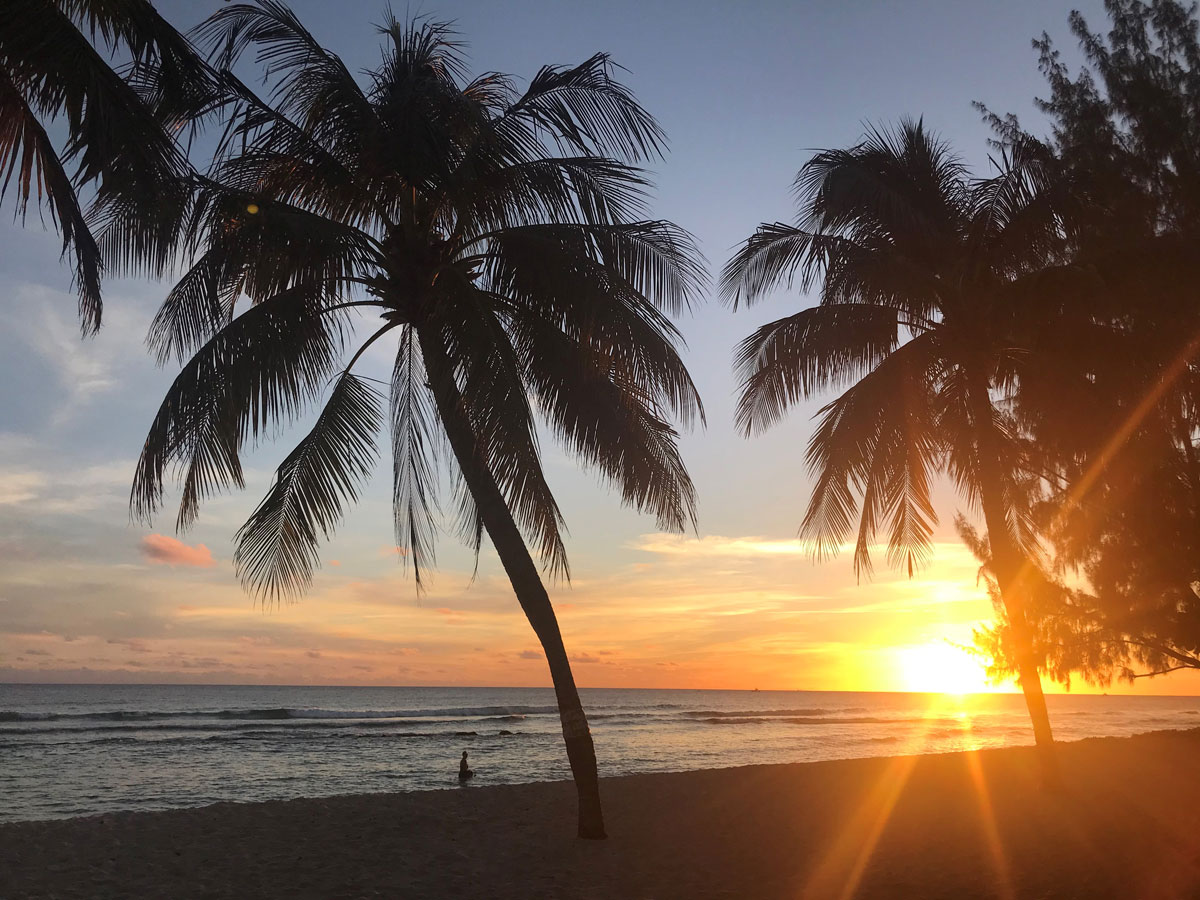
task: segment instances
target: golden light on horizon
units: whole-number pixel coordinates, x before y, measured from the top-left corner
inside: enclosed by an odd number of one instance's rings
[[[943,640],[896,648],[897,688],[905,691],[959,695],[971,693],[990,693],[998,689],[988,681],[984,664],[965,649]]]

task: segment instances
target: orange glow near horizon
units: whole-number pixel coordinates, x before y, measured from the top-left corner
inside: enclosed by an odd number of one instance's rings
[[[215,541],[187,544],[129,536],[129,557],[47,569],[35,561],[12,560],[8,572],[13,582],[55,585],[55,590],[36,607],[40,616],[0,636],[0,681],[169,682],[547,687],[550,683],[546,660],[499,566],[485,558],[478,575],[446,567],[419,599],[402,571],[372,545],[347,539],[333,551],[342,564],[320,570],[311,592],[298,604],[264,608],[245,595],[229,572],[227,552]],[[577,682],[581,687],[844,691],[909,691],[954,697],[975,693],[1015,692],[1014,684],[989,685],[982,661],[967,651],[973,629],[991,620],[991,604],[975,580],[978,564],[962,544],[940,543],[935,564],[915,579],[884,575],[872,583],[852,585],[837,565],[807,566],[804,548],[793,540],[772,541],[756,535],[692,538],[648,533],[626,547],[627,562],[609,569],[580,567],[570,585],[554,585],[551,592]],[[1200,693],[1200,673],[1182,673],[1166,679],[1096,688],[1076,681],[1076,692]],[[103,585],[84,618],[69,598]]]

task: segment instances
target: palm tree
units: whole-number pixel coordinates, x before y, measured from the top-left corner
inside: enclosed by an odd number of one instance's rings
[[[391,436],[396,537],[419,583],[433,557],[439,464],[456,470],[457,526],[477,552],[486,530],[547,657],[579,799],[579,836],[604,837],[594,748],[554,611],[526,539],[531,540],[550,575],[568,575],[562,519],[543,473],[534,410],[567,448],[619,486],[625,504],[654,513],[663,528],[681,529],[694,520],[694,494],[669,418],[688,425],[703,409],[676,347],[680,337],[666,315],[684,310],[703,281],[690,236],[671,223],[644,219],[645,175],[633,163],[662,151],[662,132],[598,54],[573,68],[544,67],[520,93],[507,76],[491,73],[467,82],[459,46],[445,24],[385,22],[383,58],[363,85],[278,2],[224,6],[197,31],[230,90],[226,136],[196,194],[185,231],[196,262],[170,292],[151,327],[150,342],[162,359],[187,359],[154,420],[138,465],[131,503],[135,514],[147,517],[162,503],[166,467],[176,466],[183,487],[178,526],[189,525],[203,496],[242,480],[239,450],[273,424],[290,422],[327,392],[313,427],[280,466],[273,486],[238,534],[235,562],[243,583],[268,602],[297,593],[310,583],[321,538],[328,537],[377,457],[376,434],[386,424]],[[388,340],[396,353],[386,408],[370,379],[352,371],[366,349]],[[273,79],[268,103],[227,72],[250,45]],[[378,317],[364,340],[353,327],[363,313]]]
[[[16,213],[24,220],[30,200],[45,206],[63,238],[63,254],[72,254],[81,326],[86,335],[99,329],[102,315],[101,278],[105,268],[162,275],[172,257],[178,214],[190,189],[186,156],[177,140],[182,124],[205,111],[213,97],[212,75],[186,39],[163,20],[148,0],[3,0],[0,17],[0,200],[15,179]],[[62,119],[67,136],[61,154],[47,128]],[[86,214],[79,193],[85,186],[94,189],[91,211]],[[112,66],[123,59],[119,72]]]
[[[747,436],[777,423],[790,405],[835,387],[845,390],[823,408],[805,457],[816,482],[800,530],[822,558],[834,552],[857,531],[853,563],[857,576],[871,573],[870,547],[878,528],[888,529],[887,561],[911,573],[929,560],[936,515],[930,498],[934,475],[948,472],[963,497],[984,515],[989,560],[1018,649],[1019,675],[1039,748],[1052,767],[1052,734],[1026,615],[1023,578],[1029,576],[1038,541],[1031,529],[1019,438],[1008,402],[1025,368],[1036,364],[1039,327],[1065,314],[1073,272],[1061,264],[1064,188],[1048,175],[1037,147],[1019,145],[998,161],[998,176],[971,181],[962,163],[919,122],[905,122],[896,130],[873,130],[855,148],[819,152],[801,170],[795,183],[801,214],[798,224],[762,224],[725,266],[722,289],[726,301],[752,303],[780,284],[820,285],[820,304],[762,326],[739,345],[735,360],[742,384],[736,422]]]

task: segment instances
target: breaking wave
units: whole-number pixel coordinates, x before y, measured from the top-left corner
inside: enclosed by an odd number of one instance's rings
[[[350,720],[428,718],[493,718],[515,721],[531,715],[554,715],[558,713],[557,706],[482,706],[478,707],[453,707],[432,709],[346,710],[318,708],[290,708],[286,707],[208,710],[114,710],[84,713],[30,713],[0,710],[0,722],[35,722],[48,721],[115,722],[185,719],[264,720],[295,720],[318,719]]]

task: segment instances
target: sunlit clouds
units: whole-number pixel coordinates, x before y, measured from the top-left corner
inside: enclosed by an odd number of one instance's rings
[[[203,544],[191,546],[173,537],[156,533],[143,537],[140,544],[141,551],[147,562],[176,566],[186,566],[206,568],[215,565],[215,561],[210,550]]]

